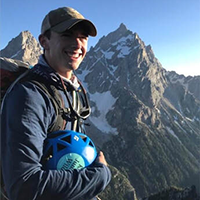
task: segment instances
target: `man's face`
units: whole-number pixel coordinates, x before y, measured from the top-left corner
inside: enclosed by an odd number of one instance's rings
[[[51,36],[49,40],[47,38],[47,48],[45,48],[45,57],[49,65],[62,75],[68,78],[70,78],[71,74],[72,71],[77,69],[84,58],[86,54],[87,50],[88,37],[79,26],[75,26],[75,27],[65,32],[61,33],[59,33],[51,32]]]

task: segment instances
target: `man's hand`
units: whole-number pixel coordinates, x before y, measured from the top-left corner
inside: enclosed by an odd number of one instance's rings
[[[108,165],[104,156],[103,152],[101,151],[100,151],[97,158],[97,161],[107,166]]]

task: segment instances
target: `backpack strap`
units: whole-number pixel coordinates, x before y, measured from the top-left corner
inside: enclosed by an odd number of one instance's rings
[[[24,82],[26,81],[31,82],[36,85],[44,91],[48,96],[51,101],[56,113],[56,119],[49,129],[48,128],[48,133],[53,132],[60,130],[64,130],[66,126],[67,122],[71,122],[71,130],[73,130],[79,132],[85,132],[82,121],[81,116],[77,114],[79,113],[84,113],[83,108],[82,102],[82,98],[79,96],[81,95],[79,91],[72,90],[65,86],[63,81],[62,78],[60,80],[62,85],[61,90],[63,90],[68,102],[69,107],[65,108],[64,102],[62,97],[56,85],[47,79],[42,76],[35,74],[30,71],[30,73],[20,82]],[[72,95],[72,100],[71,102],[68,92],[71,91]],[[90,111],[90,106],[89,109]],[[80,128],[81,130],[78,129]]]
[[[66,117],[70,115],[70,110],[69,108],[65,108],[64,103],[64,102],[60,93],[56,87],[55,85],[54,85],[46,79],[45,79],[37,74],[33,73],[32,69],[29,69],[19,77],[18,78],[12,85],[8,90],[9,93],[17,82],[23,83],[26,82],[30,82],[42,89],[49,98],[55,110],[56,115],[56,119],[52,125],[48,128],[48,133],[56,131],[65,129],[66,123],[68,121],[70,121],[70,117]]]
[[[50,85],[39,82],[35,80],[34,80],[29,81],[33,83],[36,85],[44,91],[47,95],[51,101],[56,113],[56,119],[54,123],[49,127],[48,132],[49,133],[60,130],[64,130],[67,122],[67,119],[69,122],[70,118],[66,118],[70,113],[70,109],[66,108],[65,108],[63,100],[60,93],[59,92],[54,85]]]
[[[86,93],[81,83],[79,83],[81,87],[80,91],[83,91],[81,92],[72,90],[72,102],[70,99],[68,92],[71,91],[70,86],[66,88],[66,87],[61,77],[60,79],[61,83],[59,87],[60,87],[60,89],[64,91],[66,97],[69,104],[69,108],[65,108],[64,102],[60,93],[58,89],[58,87],[57,83],[50,81],[47,77],[42,75],[44,73],[36,68],[37,64],[34,68],[30,69],[26,69],[24,73],[20,72],[21,75],[17,78],[7,90],[5,95],[4,96],[11,91],[15,84],[19,82],[22,83],[27,82],[31,82],[36,85],[44,91],[48,96],[51,101],[56,113],[56,119],[54,123],[49,127],[48,132],[52,132],[65,129],[66,124],[67,122],[71,122],[71,130],[73,130],[79,132],[85,132],[83,125],[83,120],[84,120],[89,116],[91,109],[89,105],[89,104]],[[4,102],[5,97],[2,102],[2,106]],[[81,130],[78,129],[80,128]]]

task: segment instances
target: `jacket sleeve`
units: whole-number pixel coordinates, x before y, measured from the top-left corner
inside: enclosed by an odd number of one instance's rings
[[[88,200],[92,198],[104,189],[110,181],[111,177],[110,170],[103,164],[96,162],[91,166],[80,170],[69,170],[65,171],[51,170],[46,171],[42,169],[41,160],[43,152],[43,146],[49,124],[52,124],[55,119],[55,111],[47,95],[34,85],[30,83],[24,84],[17,84],[14,90],[7,95],[2,111],[1,122],[1,154],[3,178],[5,183],[6,190],[10,200],[49,200],[53,199],[72,200]]]

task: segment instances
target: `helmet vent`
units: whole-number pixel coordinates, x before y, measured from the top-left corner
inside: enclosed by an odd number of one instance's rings
[[[87,139],[87,137],[86,136],[80,135],[80,136],[85,143]]]
[[[62,140],[70,144],[71,144],[71,135],[63,138],[62,139]]]
[[[90,141],[89,144],[90,146],[94,147],[93,143]]]
[[[66,146],[61,144],[57,143],[57,150],[60,151],[66,148]]]

